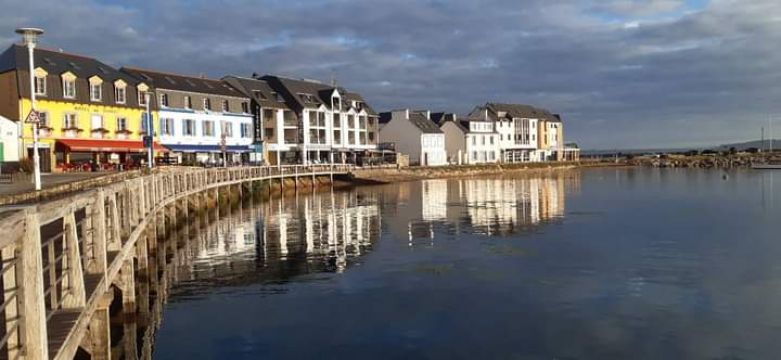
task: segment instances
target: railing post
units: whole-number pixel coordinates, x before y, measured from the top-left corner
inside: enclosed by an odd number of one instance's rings
[[[88,270],[92,273],[105,274],[107,270],[107,242],[105,193],[103,189],[98,189],[95,201],[91,206],[91,215],[93,227],[92,240],[92,248],[94,260],[94,267]]]
[[[48,348],[45,299],[43,285],[43,270],[39,220],[36,210],[28,209],[26,215],[26,228],[21,247],[22,293],[23,338],[25,359],[49,359]]]
[[[67,288],[70,290],[63,295],[62,304],[62,308],[67,309],[74,309],[84,307],[86,303],[86,298],[84,280],[84,276],[81,259],[81,251],[77,235],[75,217],[73,211],[64,217],[64,233],[67,255],[67,284],[63,284],[63,288]]]

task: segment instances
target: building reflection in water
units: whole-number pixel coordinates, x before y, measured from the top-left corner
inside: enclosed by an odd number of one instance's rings
[[[113,320],[113,358],[150,359],[152,355],[154,336],[161,323],[162,310],[165,303],[183,301],[245,285],[256,284],[281,284],[294,277],[311,273],[342,272],[359,256],[369,251],[378,238],[381,224],[377,197],[370,192],[355,191],[304,195],[295,198],[277,199],[230,209],[222,209],[189,219],[189,224],[174,231],[150,256],[150,268],[143,274],[137,274],[138,315],[131,318],[117,314]],[[273,286],[265,291],[269,294],[285,289]]]
[[[561,172],[545,176],[514,178],[447,180],[428,180],[399,184],[397,188],[389,187],[384,190],[383,213],[392,215],[387,217],[386,222],[391,234],[405,234],[411,245],[421,245],[425,243],[424,239],[434,240],[436,233],[453,234],[465,233],[488,235],[509,235],[526,231],[533,231],[543,224],[561,219],[565,216],[566,194],[579,192],[580,184],[580,172]]]
[[[147,273],[137,275],[138,317],[115,319],[112,334],[122,334],[114,340],[114,358],[151,358],[154,336],[161,323],[162,306],[167,302],[180,302],[220,292],[228,292],[250,285],[261,284],[259,297],[286,292],[285,282],[301,275],[326,272],[341,273],[367,253],[378,240],[381,232],[392,238],[402,238],[413,246],[433,246],[437,234],[457,235],[463,233],[501,236],[533,230],[544,224],[564,217],[566,194],[579,191],[579,172],[548,176],[508,179],[431,180],[360,188],[349,191],[315,193],[287,198],[278,198],[230,209],[223,209],[190,219],[187,225],[176,230],[151,255]]]

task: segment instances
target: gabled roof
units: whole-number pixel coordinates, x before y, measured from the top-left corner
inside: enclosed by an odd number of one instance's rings
[[[429,120],[426,116],[419,112],[413,112],[411,111],[409,115],[409,121],[424,133],[442,133],[442,131],[433,121]]]
[[[136,68],[124,67],[120,70],[129,74],[139,80],[155,88],[160,89],[199,93],[205,94],[238,97],[246,97],[243,93],[234,88],[224,81],[194,76],[188,76]]]
[[[277,101],[274,95],[273,96],[274,91],[266,81],[250,78],[240,77],[231,75],[223,78],[223,80],[227,82],[246,96],[254,100],[262,107],[266,108],[289,109],[286,103]]]
[[[59,75],[70,72],[79,78],[87,79],[96,76],[100,77],[104,82],[113,82],[120,79],[133,86],[139,83],[135,78],[93,58],[74,54],[40,48],[36,48],[34,54],[35,68],[41,68],[51,75]],[[28,58],[28,51],[26,47],[21,45],[15,44],[10,47],[0,55],[0,73],[15,70],[29,71]]]
[[[520,104],[489,103],[488,103],[487,103],[485,107],[495,113],[503,112],[507,113],[510,118],[527,118],[538,119],[555,122],[560,122],[561,120],[559,116],[553,114],[549,111],[545,109],[535,107],[530,105]]]
[[[260,78],[265,81],[274,89],[281,93],[289,103],[290,107],[300,111],[304,109],[311,109],[318,108],[322,105],[331,110],[331,96],[335,90],[339,92],[340,96],[342,111],[348,111],[352,106],[351,101],[360,101],[364,106],[360,109],[355,109],[357,112],[364,108],[370,116],[376,116],[377,114],[365,101],[358,93],[350,92],[344,88],[331,86],[321,82],[306,79],[302,80],[270,75],[266,75]]]

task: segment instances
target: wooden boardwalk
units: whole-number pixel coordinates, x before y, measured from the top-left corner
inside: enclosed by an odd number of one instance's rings
[[[159,169],[148,175],[33,206],[19,207],[0,212],[0,290],[3,294],[2,315],[6,326],[0,326],[0,358],[17,359],[71,359],[79,352],[89,354],[92,359],[108,359],[112,357],[109,309],[112,304],[120,304],[123,312],[134,315],[138,309],[136,302],[136,276],[148,268],[149,254],[156,252],[157,241],[175,229],[178,219],[192,209],[219,202],[219,197],[232,189],[240,195],[244,188],[262,181],[267,186],[284,186],[282,179],[308,178],[329,177],[351,173],[352,167],[343,165],[316,165],[311,166],[249,167],[218,169],[172,168]]]

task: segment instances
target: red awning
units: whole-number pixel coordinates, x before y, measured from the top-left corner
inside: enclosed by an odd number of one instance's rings
[[[128,152],[143,153],[147,151],[141,140],[114,140],[92,139],[58,139],[57,144],[65,147],[72,152],[112,152],[123,153]],[[156,152],[168,152],[168,149],[154,141],[153,147]]]

